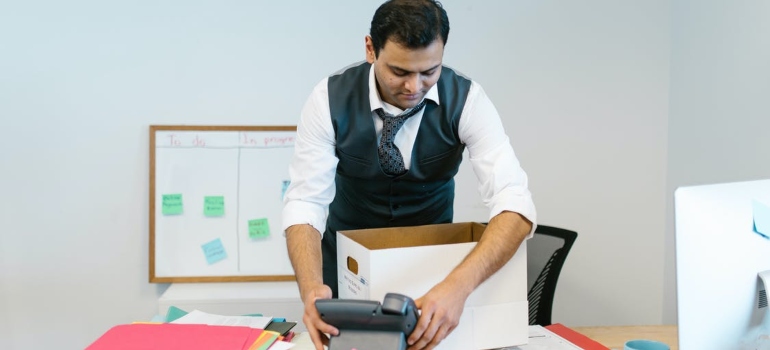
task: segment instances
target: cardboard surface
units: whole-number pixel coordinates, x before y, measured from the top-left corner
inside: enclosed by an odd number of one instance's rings
[[[455,223],[412,227],[343,231],[338,232],[338,273],[340,298],[373,300],[382,301],[386,293],[392,292],[404,294],[416,299],[442,280],[473,248],[482,235],[485,225],[477,223]],[[458,327],[438,346],[439,350],[462,349],[484,349],[525,344],[528,338],[528,307],[526,292],[526,241],[514,256],[505,266],[476,289],[468,298]]]
[[[478,223],[458,223],[394,228],[388,228],[342,231],[346,237],[358,243],[369,250],[374,250],[434,245],[452,244],[474,242],[478,242],[484,230],[485,225]]]

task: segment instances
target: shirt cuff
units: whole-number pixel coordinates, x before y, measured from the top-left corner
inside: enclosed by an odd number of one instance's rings
[[[530,194],[528,193],[521,193],[513,188],[508,188],[497,194],[492,202],[493,204],[491,208],[489,220],[504,211],[516,212],[524,217],[532,223],[531,229],[526,239],[532,238],[537,225],[537,219],[536,210]]]
[[[292,200],[287,202],[284,206],[282,213],[282,227],[284,235],[289,226],[300,224],[308,224],[318,230],[322,238],[326,228],[326,207],[314,203],[296,200]]]

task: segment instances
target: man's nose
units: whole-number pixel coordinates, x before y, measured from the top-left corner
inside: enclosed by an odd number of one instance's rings
[[[416,93],[420,91],[422,87],[422,81],[420,75],[421,74],[414,74],[409,76],[406,80],[405,85],[405,89],[410,93]]]

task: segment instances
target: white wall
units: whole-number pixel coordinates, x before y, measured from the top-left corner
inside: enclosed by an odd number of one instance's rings
[[[0,284],[0,349],[83,348],[112,325],[150,318],[156,311],[158,298],[168,286],[148,284],[148,124],[293,124],[308,92],[321,77],[363,57],[363,39],[379,0],[350,0],[290,2],[141,1],[120,3],[77,0],[65,2],[49,1],[7,2],[0,6],[0,163],[5,171],[0,176]],[[479,1],[445,0],[453,27],[444,61],[481,82],[498,107],[518,155],[528,173],[542,223],[574,229],[581,233],[560,280],[554,319],[567,325],[652,324],[661,322],[665,213],[669,54],[669,4],[665,1]]]
[[[664,322],[676,323],[676,278],[675,269],[673,191],[680,186],[770,178],[770,70],[770,2],[759,0],[722,1],[718,0],[676,0],[672,5],[671,95],[669,127],[669,144],[667,198],[666,252]]]
[[[504,56],[488,65],[505,67],[502,73],[511,77],[510,89],[491,92],[500,108],[510,112],[513,118],[507,120],[506,126],[516,137],[514,144],[524,165],[530,172],[532,188],[542,223],[575,229],[580,234],[565,266],[556,294],[554,319],[568,325],[657,324],[661,318],[663,233],[667,107],[668,101],[669,9],[666,1],[609,1],[583,2],[527,2],[514,13],[511,46]]]

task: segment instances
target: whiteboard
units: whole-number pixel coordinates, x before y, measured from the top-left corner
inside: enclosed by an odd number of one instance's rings
[[[285,281],[294,279],[281,224],[282,199],[289,182],[288,170],[296,135],[296,126],[168,126],[152,125],[150,129],[150,282],[166,283],[179,282]]]

